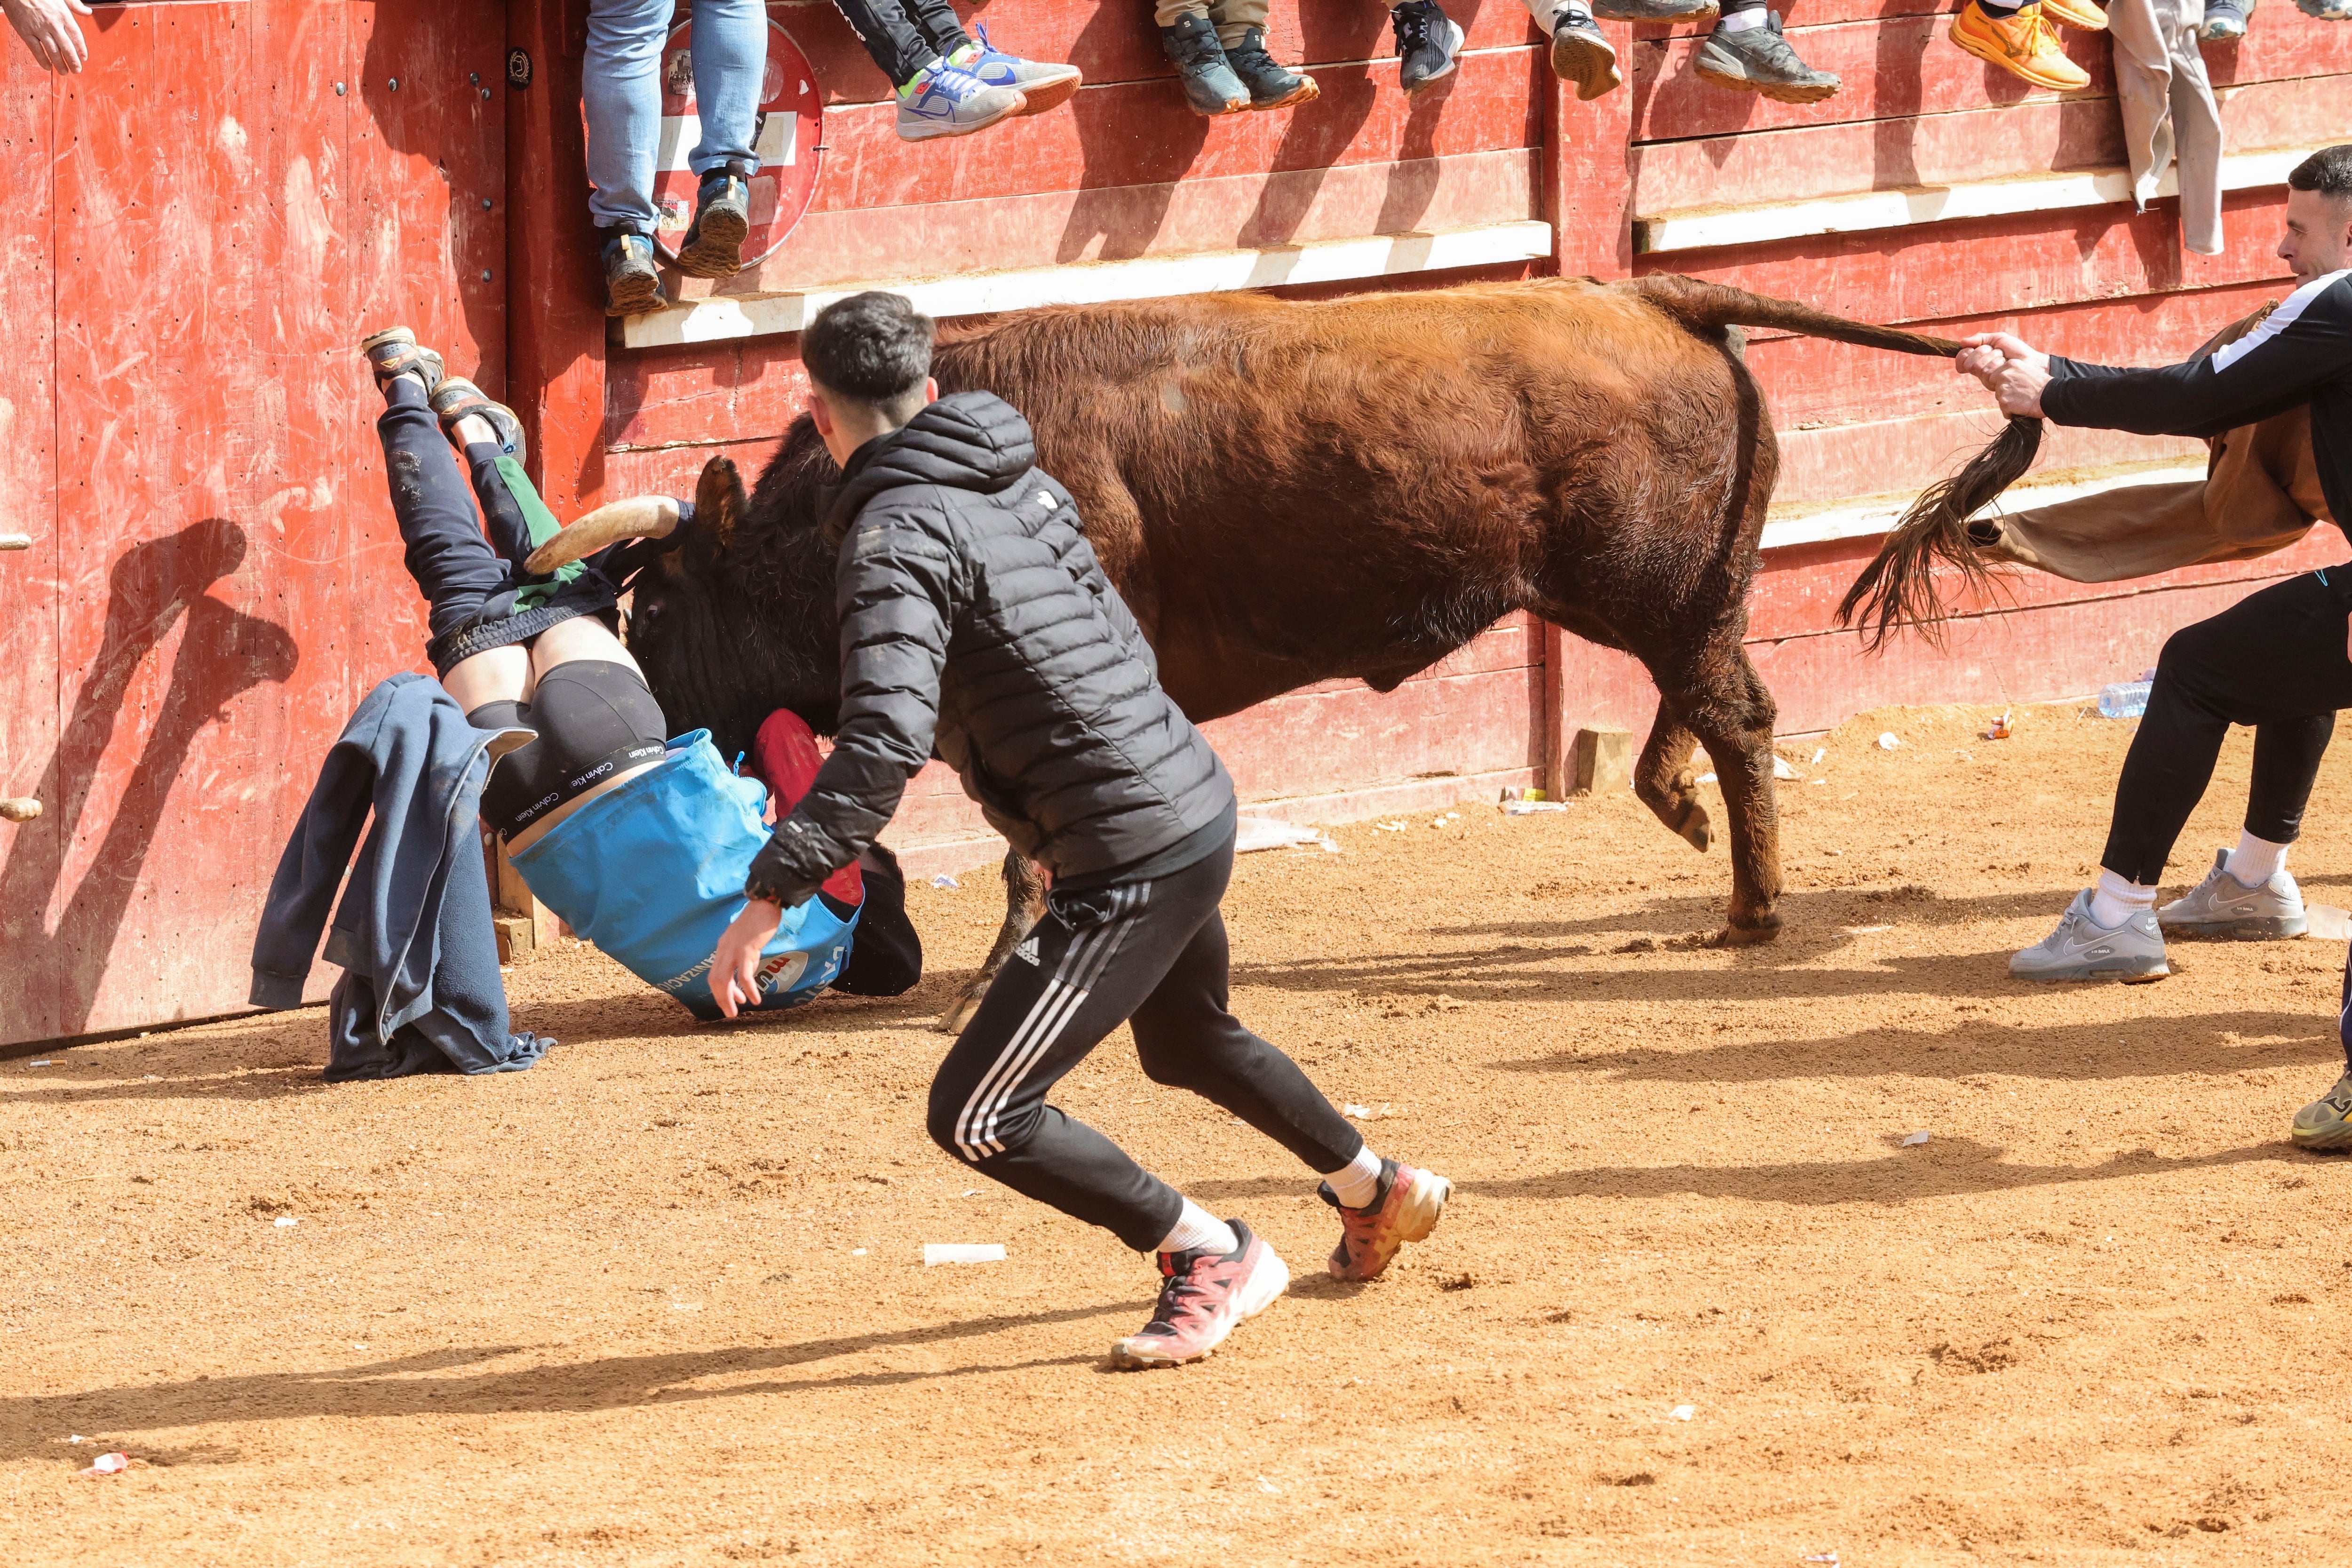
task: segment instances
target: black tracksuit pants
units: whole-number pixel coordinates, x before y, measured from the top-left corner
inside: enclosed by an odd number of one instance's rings
[[[934,57],[944,58],[971,42],[948,0],[836,0],[836,5],[879,68],[888,77],[894,87],[902,87]]]
[[[1218,906],[1233,871],[1234,844],[1230,837],[1209,858],[1167,876],[1075,893],[1055,890],[1024,954],[1009,957],[974,1017],[944,1060],[930,1089],[928,1126],[934,1142],[972,1168],[1073,1216],[1111,1230],[1132,1249],[1150,1250],[1167,1236],[1181,1212],[1182,1197],[1100,1133],[1045,1102],[1053,1087],[1122,1021],[1130,1022],[1140,1064],[1151,1080],[1200,1093],[1281,1144],[1317,1172],[1339,1171],[1356,1157],[1365,1140],[1287,1057],[1244,1026],[1228,1010],[1229,947]]]
[[[2347,659],[2347,606],[2339,594],[2349,567],[2301,575],[2252,594],[2227,611],[2177,631],[2164,646],[2144,717],[2124,763],[2102,866],[2143,887],[2159,882],[2179,834],[2209,784],[2223,739],[2232,723],[2257,728],[2245,831],[2274,843],[2294,842],[2339,708],[2352,704],[2352,659]]]

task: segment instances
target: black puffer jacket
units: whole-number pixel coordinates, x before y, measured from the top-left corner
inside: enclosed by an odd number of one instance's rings
[[[748,894],[797,904],[867,846],[893,816],[909,778],[935,752],[953,767],[994,828],[1063,879],[1150,861],[1212,827],[1234,809],[1234,785],[1210,745],[1159,686],[1153,653],[1087,542],[1071,496],[1034,464],[1033,433],[1021,415],[992,394],[960,393],[929,405],[910,424],[856,452],[827,521],[842,535],[836,574],[844,696],[835,745],[806,797],[779,826],[749,871]]]

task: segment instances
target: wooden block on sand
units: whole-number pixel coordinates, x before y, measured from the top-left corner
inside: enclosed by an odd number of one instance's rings
[[[1628,731],[1605,728],[1584,728],[1576,732],[1574,746],[1575,794],[1587,795],[1630,788],[1633,753],[1632,736]]]

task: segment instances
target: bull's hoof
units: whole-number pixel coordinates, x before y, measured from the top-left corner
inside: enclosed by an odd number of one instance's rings
[[[1780,932],[1781,920],[1776,913],[1769,913],[1745,923],[1735,921],[1711,938],[1707,945],[1719,948],[1735,948],[1759,945],[1773,942]]]
[[[978,1011],[985,991],[977,994],[968,993],[960,995],[933,1025],[934,1030],[959,1037],[968,1026]]]
[[[1712,840],[1711,821],[1705,808],[1695,802],[1687,802],[1673,830],[1703,853],[1710,847]]]

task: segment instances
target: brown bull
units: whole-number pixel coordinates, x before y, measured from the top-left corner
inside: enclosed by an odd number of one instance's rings
[[[1196,721],[1231,713],[1311,682],[1351,676],[1386,692],[1516,610],[1640,659],[1662,701],[1635,771],[1634,791],[1666,826],[1703,850],[1714,836],[1687,765],[1696,740],[1714,759],[1728,815],[1733,883],[1725,942],[1770,940],[1780,884],[1770,749],[1775,706],[1742,648],[1748,591],[1778,466],[1773,429],[1732,327],[1767,326],[1906,353],[1951,355],[1957,345],[1675,276],[1611,285],[1557,279],[1303,303],[1238,294],[1036,310],[942,334],[933,367],[943,390],[993,390],[1029,416],[1044,467],[1076,496],[1093,547],[1154,646],[1166,689]],[[730,752],[773,706],[790,706],[826,730],[838,702],[830,548],[820,536],[821,489],[837,477],[805,416],[793,426],[749,499],[724,458],[705,468],[695,522],[667,539],[658,567],[637,574],[631,644],[675,728],[709,725]],[[958,1025],[1039,907],[1035,869],[1008,863],[1013,905],[999,946],[949,1023]],[[664,526],[642,507],[574,525],[534,566]]]

